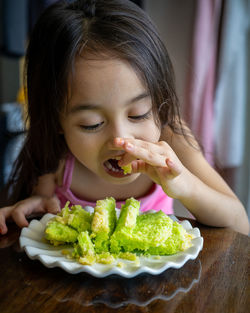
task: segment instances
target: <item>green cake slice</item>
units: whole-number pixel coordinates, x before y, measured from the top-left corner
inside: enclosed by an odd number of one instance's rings
[[[85,230],[90,231],[91,227],[92,218],[92,214],[91,214],[83,209],[82,206],[78,205],[76,205],[71,207],[71,212],[69,215],[68,222],[67,224],[72,227],[76,229],[78,232],[87,231]]]
[[[176,222],[173,222],[173,224],[172,231],[170,236],[164,240],[163,240],[159,246],[152,246],[146,251],[151,255],[170,255],[186,249],[190,246],[191,246],[191,242],[192,236],[187,233],[183,226]]]
[[[116,214],[115,207],[116,203],[114,197],[110,197],[103,200],[98,200],[95,207],[94,212],[91,228],[92,233],[91,236],[93,239],[95,246],[95,252],[99,253],[110,251],[109,250],[110,241],[109,243],[110,236],[113,232],[116,225]]]
[[[67,243],[73,243],[77,241],[78,233],[76,230],[67,225],[63,224],[59,222],[54,219],[53,219],[48,222],[48,223],[45,229],[45,238],[51,242],[51,244],[56,245]]]
[[[127,229],[133,229],[136,225],[137,220],[137,216],[139,215],[140,202],[136,200],[133,198],[129,198],[129,200],[128,198],[123,206],[122,204],[120,215],[118,220],[117,223],[116,231],[119,231],[124,228]]]
[[[126,246],[126,241],[128,241],[132,238],[133,230],[136,226],[137,221],[137,217],[139,214],[140,202],[134,199],[135,198],[130,198],[128,199],[127,199],[124,205],[122,205],[119,218],[117,222],[117,225],[115,230],[113,234],[110,239],[110,248],[112,253],[118,253],[123,250],[122,249],[125,244]],[[122,239],[122,243],[121,241],[120,239]]]
[[[117,227],[112,236],[111,237],[111,251],[114,253],[118,253],[121,251],[135,252],[140,254],[161,255],[166,255],[173,254],[184,249],[187,246],[188,236],[184,228],[161,211],[139,215],[133,210],[129,210],[129,206],[122,206],[120,217],[117,223]],[[126,217],[127,225],[124,222],[124,214]],[[132,220],[136,222],[131,223]]]
[[[65,206],[59,214],[57,215],[56,220],[61,223],[64,224],[68,225],[75,229],[79,232],[87,230],[90,231],[93,214],[90,213],[84,210],[84,208],[80,205],[73,205],[70,209],[69,206],[69,202],[67,202]]]
[[[80,233],[77,238],[78,242],[76,244],[75,242],[73,256],[76,257],[82,257],[88,255],[95,255],[95,251],[94,246],[90,238],[88,231],[84,231]]]

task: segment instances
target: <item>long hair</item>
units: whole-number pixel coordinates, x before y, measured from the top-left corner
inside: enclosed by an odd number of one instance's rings
[[[58,167],[60,159],[64,157],[67,150],[64,138],[60,131],[59,113],[64,109],[66,101],[69,95],[69,80],[74,71],[74,65],[76,56],[82,55],[86,52],[90,54],[99,54],[105,52],[130,63],[148,88],[152,99],[154,116],[160,128],[167,124],[176,132],[180,124],[178,99],[176,95],[173,68],[166,49],[159,36],[156,28],[146,13],[131,1],[125,0],[99,0],[95,1],[79,0],[76,1],[60,1],[45,10],[34,27],[29,43],[26,56],[26,77],[28,97],[28,112],[29,124],[25,142],[16,162],[10,179],[7,188],[11,202],[15,202],[30,195],[32,188],[40,176],[46,173],[55,172]]]

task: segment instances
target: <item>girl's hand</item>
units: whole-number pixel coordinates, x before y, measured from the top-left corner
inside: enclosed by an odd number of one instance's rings
[[[188,195],[192,187],[192,174],[185,168],[172,149],[164,140],[156,143],[151,143],[137,139],[115,138],[114,143],[116,148],[120,148],[126,152],[119,162],[120,167],[131,163],[132,167],[132,173],[145,173],[156,183],[162,186],[165,193],[172,198],[180,198]]]
[[[60,206],[58,198],[56,196],[50,197],[32,196],[24,200],[17,202],[15,205],[6,207],[0,209],[0,234],[5,235],[8,230],[6,223],[7,219],[13,219],[16,224],[20,227],[25,227],[29,224],[26,218],[26,216],[36,213],[50,213],[57,214],[60,210]]]

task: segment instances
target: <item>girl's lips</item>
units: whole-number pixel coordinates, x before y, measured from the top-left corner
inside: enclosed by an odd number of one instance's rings
[[[124,172],[118,164],[118,159],[110,159],[106,161],[105,161],[103,165],[106,172],[111,176],[115,177],[122,178],[129,175],[130,174],[124,174]]]

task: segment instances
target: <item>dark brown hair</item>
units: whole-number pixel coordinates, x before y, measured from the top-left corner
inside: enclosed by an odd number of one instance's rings
[[[38,177],[46,173],[53,172],[58,168],[59,160],[64,157],[67,150],[63,135],[60,134],[59,114],[63,110],[68,94],[68,80],[74,69],[75,57],[85,52],[100,54],[105,51],[118,58],[128,61],[139,75],[144,82],[150,92],[153,104],[153,108],[158,126],[162,127],[167,124],[175,131],[180,127],[179,106],[175,90],[174,75],[172,65],[165,47],[160,38],[155,26],[145,12],[129,0],[103,0],[91,1],[78,0],[76,1],[60,1],[46,9],[38,21],[31,36],[26,57],[26,76],[28,96],[28,112],[29,124],[24,145],[16,162],[8,187],[11,197],[11,201],[15,202],[30,195],[32,188],[37,181]]]

